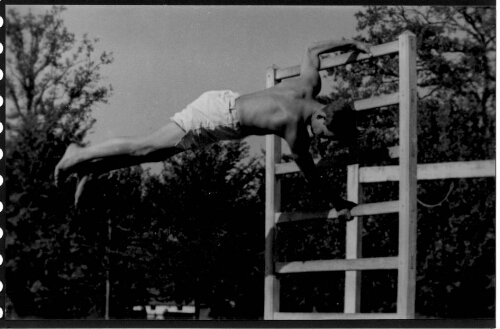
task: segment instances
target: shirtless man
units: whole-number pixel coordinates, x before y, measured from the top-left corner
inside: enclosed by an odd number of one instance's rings
[[[205,93],[183,110],[172,117],[170,122],[152,134],[144,137],[115,138],[96,145],[83,148],[74,144],[70,145],[55,169],[56,184],[63,182],[71,173],[78,173],[80,179],[75,197],[77,200],[90,173],[101,173],[111,170],[148,162],[158,162],[185,150],[196,148],[218,141],[232,139],[240,139],[250,135],[261,135],[274,134],[286,140],[290,147],[293,158],[309,183],[319,193],[330,198],[340,217],[347,220],[351,219],[350,209],[356,205],[343,199],[333,193],[320,181],[311,155],[309,151],[310,141],[309,127],[313,136],[320,138],[346,140],[356,138],[356,129],[353,109],[346,103],[339,101],[325,106],[314,99],[321,90],[321,81],[319,73],[320,62],[319,55],[328,52],[353,50],[371,54],[369,44],[351,40],[330,40],[313,43],[306,49],[298,78],[284,81],[268,89],[241,96],[231,91],[214,91]]]

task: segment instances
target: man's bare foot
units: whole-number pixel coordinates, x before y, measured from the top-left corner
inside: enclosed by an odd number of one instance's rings
[[[59,162],[56,166],[55,171],[55,182],[56,186],[60,186],[60,184],[64,182],[71,173],[71,169],[77,162],[76,154],[83,148],[74,143],[71,143],[68,147],[63,156]]]
[[[75,207],[77,207],[79,200],[84,188],[84,186],[89,179],[91,178],[91,174],[90,174],[79,177],[76,190],[75,193],[75,199],[74,203]]]

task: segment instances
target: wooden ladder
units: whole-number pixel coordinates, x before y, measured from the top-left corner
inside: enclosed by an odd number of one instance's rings
[[[285,222],[318,218],[337,218],[336,211],[280,213],[280,176],[286,173],[299,171],[295,164],[281,164],[281,139],[273,135],[266,136],[266,221],[265,230],[266,238],[265,261],[265,292],[264,319],[292,320],[357,319],[410,319],[414,317],[416,271],[417,167],[417,129],[416,36],[409,32],[404,32],[396,41],[371,47],[373,58],[399,52],[399,92],[374,98],[356,101],[353,107],[358,111],[399,104],[400,117],[399,174],[399,200],[395,201],[358,205],[350,211],[355,218],[346,225],[346,259],[322,260],[300,262],[274,263],[274,248],[276,236],[276,225]],[[288,273],[320,272],[323,271],[345,271],[345,280],[344,313],[300,313],[280,312],[280,294],[279,275]],[[361,239],[362,223],[359,216],[399,212],[399,252],[397,257],[361,258]],[[381,270],[384,269],[398,269],[397,313],[360,313],[360,304],[361,270]],[[321,70],[369,59],[369,55],[348,53],[337,56],[321,59]],[[280,70],[273,66],[266,71],[267,87],[271,87],[282,80],[300,75],[300,65]],[[360,170],[359,165],[350,165],[348,169],[347,196],[350,201],[359,202]],[[370,181],[377,182],[376,171]]]

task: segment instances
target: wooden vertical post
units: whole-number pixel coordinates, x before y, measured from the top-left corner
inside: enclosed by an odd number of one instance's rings
[[[274,243],[276,232],[275,219],[275,215],[280,209],[280,183],[275,174],[275,164],[280,162],[281,158],[281,139],[274,135],[266,135],[266,187],[265,230],[266,241],[265,250],[265,273],[264,320],[272,320],[274,317],[274,313],[279,311],[279,281],[276,277],[274,270]],[[276,84],[275,75],[277,68],[273,66],[269,68],[266,73],[266,85],[268,89]]]
[[[344,309],[344,313],[360,313],[361,271],[346,271],[345,276]],[[346,259],[357,259],[362,257],[361,248],[362,244],[362,218],[356,217],[346,224]],[[347,181],[347,199],[352,202],[359,203],[360,199],[359,170],[359,164],[357,164],[348,166]]]
[[[400,206],[399,215],[399,250],[397,307],[398,317],[405,319],[415,318],[416,257],[417,219],[417,112],[416,36],[410,32],[405,32],[399,36],[399,79],[400,107],[399,111],[400,119],[400,165],[399,202]]]

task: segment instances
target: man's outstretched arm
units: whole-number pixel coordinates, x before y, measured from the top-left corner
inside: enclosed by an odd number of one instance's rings
[[[319,92],[321,80],[318,72],[320,68],[320,62],[319,55],[330,52],[345,50],[357,50],[371,55],[370,46],[372,45],[354,40],[327,40],[323,41],[314,42],[307,47],[301,65],[301,71],[300,76],[317,91],[315,94]]]
[[[292,153],[292,157],[303,174],[311,189],[315,194],[322,198],[326,198],[333,203],[334,207],[338,213],[339,217],[346,220],[352,219],[350,211],[356,204],[348,201],[341,198],[338,192],[334,191],[322,181],[319,175],[315,164],[309,151],[309,143],[303,141],[306,139],[300,140],[300,143],[297,138],[291,140],[287,140],[290,146]]]
[[[332,191],[332,188],[327,186],[321,179],[317,172],[317,170],[311,155],[307,152],[298,154],[292,152],[292,157],[302,172],[312,191],[321,198],[326,198],[331,201],[338,214],[339,218],[344,219],[348,221],[352,219],[350,211],[356,204],[341,198],[337,191]]]

